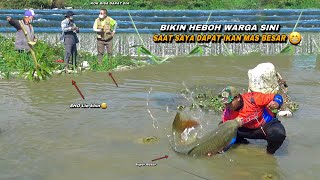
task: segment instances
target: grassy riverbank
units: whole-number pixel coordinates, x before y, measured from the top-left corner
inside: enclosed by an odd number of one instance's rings
[[[19,53],[14,50],[14,38],[6,38],[0,35],[0,77],[8,79],[14,76],[23,78],[27,76],[30,80],[32,78],[31,74],[34,72],[35,66],[30,53]],[[51,74],[56,70],[62,70],[64,65],[65,64],[56,61],[64,58],[64,49],[62,45],[50,45],[43,41],[38,41],[34,48],[37,60],[41,67]],[[80,51],[77,59],[77,63],[79,66],[81,62],[86,61],[89,63],[91,71],[108,71],[116,68],[120,66],[137,66],[142,65],[134,62],[131,56],[123,56],[119,55],[112,57],[111,62],[106,56],[104,59],[104,63],[100,66],[97,61],[97,56],[87,52]]]
[[[129,4],[115,5],[117,4],[101,5],[93,5],[92,2],[112,2],[107,0],[80,0],[76,1],[70,0],[29,0],[25,1],[17,0],[1,0],[5,3],[0,3],[0,9],[20,9],[27,8],[42,9],[55,8],[72,7],[76,9],[98,9],[103,7],[108,9],[117,10],[115,9],[122,10],[130,9],[139,10],[150,10],[154,9],[159,10],[189,10],[198,9],[205,10],[224,9],[228,10],[241,9],[275,9],[279,8],[288,9],[293,9],[320,8],[320,0],[303,0],[305,1],[297,0],[223,0],[225,1],[217,0],[191,0],[187,1],[181,0],[142,0],[112,1],[113,2],[126,2]]]

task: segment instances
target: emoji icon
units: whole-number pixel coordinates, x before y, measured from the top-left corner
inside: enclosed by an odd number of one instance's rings
[[[290,32],[289,39],[290,43],[294,45],[298,45],[301,41],[301,37],[300,33],[296,32],[292,32],[291,34]]]
[[[105,103],[103,103],[99,106],[103,109],[106,109],[107,108],[107,104]]]

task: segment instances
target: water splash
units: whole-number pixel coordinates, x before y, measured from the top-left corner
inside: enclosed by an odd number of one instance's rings
[[[189,139],[195,139],[197,136],[196,128],[192,127],[190,128],[186,128],[181,134],[181,140],[184,142],[188,142]]]
[[[205,114],[196,101],[193,97],[194,95],[194,91],[190,91],[190,89],[186,86],[185,82],[182,82],[183,87],[184,85],[185,91],[187,93],[181,93],[181,94],[187,101],[191,106],[189,110],[184,110],[189,114],[191,114],[192,118],[200,120],[203,119],[203,118]],[[200,124],[202,124],[201,122]]]
[[[185,84],[184,80],[182,83],[183,87],[184,85],[185,90],[189,95],[189,97],[186,97],[188,96],[184,93],[181,94],[183,97],[189,101],[195,102],[194,101],[193,96],[192,96],[194,92],[189,90]]]
[[[152,88],[151,86],[149,92],[148,90],[147,99],[147,111],[149,114],[153,121],[153,127],[156,129],[160,128],[159,127],[159,123],[155,117],[154,117],[149,108],[149,101],[150,101],[149,97],[151,93],[152,89]]]

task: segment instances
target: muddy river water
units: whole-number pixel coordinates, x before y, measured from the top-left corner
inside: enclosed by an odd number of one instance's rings
[[[88,72],[76,75],[55,75],[48,81],[37,83],[30,82],[26,80],[1,80],[0,117],[0,179],[50,180],[63,179],[73,180],[88,179],[220,179],[317,179],[320,174],[320,146],[319,142],[320,136],[319,106],[320,62],[315,61],[315,57],[304,56],[290,57],[271,56],[267,57],[254,56],[232,57],[218,57],[177,58],[168,63],[120,72],[112,73],[119,86],[117,88],[107,73]],[[298,111],[290,118],[280,118],[287,131],[287,138],[281,148],[272,156],[265,153],[266,142],[262,141],[254,141],[250,144],[236,147],[224,154],[202,159],[195,159],[181,156],[173,152],[170,146],[168,137],[173,119],[175,115],[176,97],[179,91],[184,88],[183,81],[188,88],[197,85],[214,87],[218,92],[224,85],[231,85],[241,88],[246,88],[248,83],[247,71],[262,62],[272,62],[276,68],[288,82],[290,95],[300,106]],[[103,103],[107,103],[108,109],[92,108],[69,108],[72,103]],[[138,139],[148,136],[155,136],[160,139],[156,144],[140,144]],[[210,117],[210,123],[215,124],[219,122],[219,115],[212,113]],[[86,99],[82,98],[71,83],[73,79],[77,84]],[[151,162],[151,160],[168,154],[168,159]],[[149,163],[149,166],[143,166],[139,167],[139,163]],[[148,94],[150,99],[147,107],[147,100]],[[155,119],[149,115],[148,108]],[[157,122],[154,129],[153,121]]]

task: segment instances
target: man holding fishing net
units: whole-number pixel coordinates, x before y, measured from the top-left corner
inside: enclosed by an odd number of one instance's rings
[[[276,117],[272,110],[279,109],[283,103],[283,99],[281,95],[277,94],[265,94],[258,92],[252,92],[248,93],[240,94],[235,87],[229,86],[224,88],[221,94],[222,101],[226,107],[223,113],[222,118],[222,123],[223,123],[229,120],[236,120],[240,122],[240,128],[238,128],[237,135],[230,144],[225,150],[227,150],[232,144],[239,143],[248,143],[246,139],[265,139],[268,143],[266,151],[270,154],[274,154],[276,151],[282,144],[286,137],[286,134],[284,126],[281,123]]]
[[[7,20],[11,26],[12,25],[17,30],[16,35],[15,45],[15,49],[19,51],[20,52],[26,52],[30,51],[30,46],[34,46],[36,43],[37,39],[34,34],[34,30],[32,25],[31,24],[33,21],[35,14],[33,10],[28,10],[24,12],[24,17],[23,19],[18,21],[13,19],[9,16],[7,16]],[[24,28],[26,31],[30,41],[28,41],[24,33],[22,28]]]

